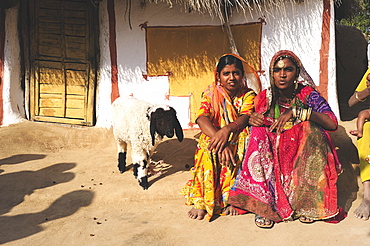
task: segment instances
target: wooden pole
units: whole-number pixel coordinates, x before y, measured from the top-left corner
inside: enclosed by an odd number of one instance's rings
[[[231,29],[229,20],[230,12],[229,8],[225,5],[223,9],[222,7],[223,21],[222,19],[224,28],[225,27],[230,45],[230,49],[233,54],[235,54],[239,55],[239,53],[235,43],[233,35]]]

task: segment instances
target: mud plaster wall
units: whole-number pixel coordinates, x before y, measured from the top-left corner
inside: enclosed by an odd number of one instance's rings
[[[206,14],[202,15],[197,13],[184,13],[183,7],[174,5],[171,9],[166,3],[156,4],[148,4],[143,8],[139,5],[139,1],[132,2],[130,19],[126,7],[126,1],[119,1],[115,0],[117,43],[117,57],[119,88],[121,95],[129,92],[128,88],[134,83],[138,85],[144,81],[142,75],[146,73],[146,60],[147,62],[145,31],[141,30],[140,25],[148,21],[148,25],[157,26],[185,26],[208,25],[220,25],[220,21]],[[321,31],[322,17],[322,0],[308,0],[293,5],[287,4],[286,8],[269,7],[265,13],[266,25],[262,26],[261,55],[261,70],[266,71],[261,77],[264,89],[268,86],[268,66],[271,58],[275,52],[281,49],[288,49],[293,51],[302,59],[303,63],[315,82],[319,84],[320,64]],[[18,22],[18,6],[6,10],[6,32],[3,97],[4,101],[4,125],[20,122],[25,117],[23,100],[26,96],[20,87],[20,56],[17,26]],[[108,33],[107,0],[103,0],[100,4],[99,9],[100,17],[99,21],[100,29],[100,64],[98,75],[96,98],[96,111],[97,121],[96,126],[109,128],[111,124],[111,107],[110,96],[111,90],[110,61]],[[329,58],[329,103],[338,115],[335,74],[335,45],[330,43]],[[256,10],[249,12],[234,12],[230,20],[231,24],[237,24],[253,22],[257,22],[262,15]],[[334,43],[334,34],[330,41]]]
[[[132,83],[139,84],[143,82],[142,75],[147,73],[146,68],[147,55],[146,48],[145,31],[140,28],[140,24],[146,23],[150,26],[185,26],[208,25],[220,25],[220,21],[216,18],[196,13],[184,13],[183,7],[174,5],[171,9],[167,4],[148,4],[142,9],[138,1],[132,3],[130,19],[124,1],[115,1],[115,8],[117,27],[117,55],[119,90],[121,95],[130,94],[129,88]],[[320,67],[320,55],[322,23],[322,0],[307,0],[301,3],[292,5],[288,4],[283,10],[277,7],[268,8],[265,15],[266,25],[262,26],[261,55],[261,69],[265,71],[261,78],[264,88],[268,87],[268,68],[270,60],[274,53],[281,49],[289,49],[296,53],[301,59],[306,69],[310,74],[315,82],[319,85]],[[100,78],[98,82],[97,121],[97,126],[109,127],[111,118],[110,111],[110,93],[110,74],[109,48],[106,34],[107,26],[107,1],[105,0],[100,3],[101,59]],[[336,90],[335,57],[335,41],[334,28],[330,29],[330,47],[328,57],[329,61],[328,68],[329,91],[328,100],[334,112],[339,116]],[[231,24],[257,22],[261,15],[258,11],[244,12],[234,12],[230,20]],[[334,27],[333,17],[329,26]],[[334,9],[331,3],[331,12]]]
[[[5,11],[5,34],[4,57],[4,73],[3,96],[3,108],[4,112],[3,117],[3,124],[4,126],[22,121],[25,117],[24,104],[24,93],[21,88],[20,69],[20,50],[17,27],[18,19],[18,7],[13,7]]]

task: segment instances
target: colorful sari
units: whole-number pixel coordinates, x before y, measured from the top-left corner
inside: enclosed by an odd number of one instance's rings
[[[364,182],[370,180],[370,125],[369,121],[365,121],[365,123],[363,127],[363,137],[358,139],[357,142],[358,151],[360,163],[360,175],[362,182]],[[356,89],[356,91],[361,91],[365,89],[366,89],[366,78],[367,76],[370,72],[370,67],[369,67]]]
[[[312,111],[326,114],[337,124],[337,120],[326,100],[311,86],[302,84],[290,103],[286,103],[277,101],[275,105],[271,106],[270,90],[265,90],[258,94],[255,100],[256,112],[265,116],[265,124],[260,127],[252,127],[250,138],[241,169],[230,192],[229,203],[241,212],[252,212],[274,221],[290,220],[302,216],[310,219],[317,220],[332,218],[338,214],[336,181],[341,170],[340,164],[328,133],[314,122],[297,120],[287,122],[285,129],[280,135],[269,131],[269,127],[275,119],[293,105],[303,108],[312,107]]]
[[[229,191],[235,180],[237,170],[243,158],[246,144],[250,129],[246,128],[237,133],[232,133],[229,139],[229,146],[234,153],[237,163],[236,167],[232,165],[228,166],[224,166],[220,165],[217,154],[213,153],[207,149],[210,142],[210,137],[201,132],[195,154],[194,166],[190,169],[191,178],[182,189],[181,193],[186,199],[186,205],[192,206],[196,209],[202,209],[207,211],[206,219],[210,220],[213,215],[221,215],[222,211],[228,204]],[[253,101],[255,97],[255,92],[247,87],[242,88],[235,98],[231,99],[221,85],[211,85],[207,90],[203,92],[201,103],[197,118],[204,116],[209,117],[214,126],[220,129],[225,126],[234,121],[240,116],[246,114],[250,115],[253,110]],[[255,75],[259,83],[258,75]],[[246,62],[241,59],[243,63]]]

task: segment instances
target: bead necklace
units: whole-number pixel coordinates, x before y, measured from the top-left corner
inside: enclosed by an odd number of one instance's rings
[[[273,118],[277,119],[280,115],[280,107],[286,108],[287,109],[294,105],[295,105],[295,100],[296,92],[298,88],[298,83],[295,83],[293,92],[291,98],[286,100],[282,100],[279,96],[278,103],[275,104],[275,117]]]

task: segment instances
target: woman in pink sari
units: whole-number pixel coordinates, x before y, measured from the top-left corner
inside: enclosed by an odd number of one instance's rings
[[[336,181],[341,170],[334,147],[327,131],[335,131],[338,125],[337,120],[326,100],[315,90],[315,86],[311,78],[305,70],[299,58],[291,51],[283,50],[276,53],[270,63],[270,75],[271,87],[257,95],[255,102],[255,112],[251,114],[249,122],[252,126],[250,138],[244,159],[234,185],[230,192],[229,203],[241,213],[248,211],[256,214],[255,222],[258,227],[271,228],[275,222],[294,220],[298,218],[303,223],[311,223],[317,220],[325,220],[333,217],[338,214]]]

